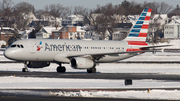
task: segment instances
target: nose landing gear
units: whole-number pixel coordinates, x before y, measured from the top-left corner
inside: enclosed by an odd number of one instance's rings
[[[22,72],[28,72],[28,67],[26,66],[30,63],[27,62],[24,62],[24,69],[23,67]]]

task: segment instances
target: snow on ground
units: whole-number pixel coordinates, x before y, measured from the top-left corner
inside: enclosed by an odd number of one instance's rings
[[[152,90],[152,92],[151,90],[149,94],[148,91],[123,91],[119,92],[115,91],[111,92],[107,91],[87,91],[71,92],[53,92],[55,93],[51,92],[50,94],[52,95],[69,97],[98,97],[103,98],[101,97],[106,98],[123,98],[140,99],[155,99],[168,100],[166,99],[171,100],[180,100],[180,91],[176,90],[169,91],[163,90]]]
[[[89,79],[72,79],[52,78],[42,78],[22,77],[18,77],[11,76],[7,77],[0,77],[0,92],[7,93],[11,93],[20,94],[18,93],[24,94],[28,94],[32,95],[34,93],[30,93],[30,91],[26,90],[27,91],[20,90],[23,89],[73,89],[86,89],[86,91],[82,91],[76,92],[71,91],[65,92],[67,91],[53,92],[48,93],[46,92],[40,92],[41,95],[47,95],[73,97],[91,97],[112,98],[121,98],[142,99],[163,99],[176,100],[180,100],[180,91],[178,90],[153,90],[155,89],[164,88],[180,88],[180,86],[179,82],[173,81],[170,82],[162,80],[133,80],[133,85],[125,86],[124,81],[122,80],[109,80]],[[142,88],[146,88],[147,90],[141,91],[136,90],[118,91],[97,91],[92,89],[122,89],[122,88],[127,89],[132,89],[137,88],[135,89]],[[150,93],[148,93],[148,87],[149,88],[154,88],[154,89],[150,91]],[[92,90],[87,91],[87,89],[91,89]],[[11,90],[11,89],[18,89],[16,90]],[[5,89],[9,89],[10,90],[7,90]]]
[[[107,89],[122,89],[147,88],[180,88],[180,84],[178,81],[174,81],[152,80],[133,80],[133,85],[129,86],[125,86],[124,84],[124,80],[113,80],[85,79],[73,79],[51,78],[46,78],[16,77],[12,74],[12,76],[6,77],[0,77],[0,92],[9,92],[1,89],[94,89],[98,88]],[[176,90],[169,91],[165,90],[153,90],[149,93],[146,92],[148,91],[125,91],[121,92],[99,91],[91,91],[69,92],[55,92],[49,93],[53,95],[66,96],[70,96],[93,97],[99,97],[128,98],[157,99],[163,99],[176,100],[180,100],[180,91]],[[107,63],[103,64],[99,64],[97,67],[97,72],[104,73],[154,73],[169,74],[173,74],[180,75],[180,64],[140,64],[132,63],[134,64],[116,63]],[[136,56],[122,61],[180,61],[180,54],[178,53],[160,53],[154,54],[150,53],[146,53],[138,56]],[[0,66],[0,71],[21,71],[24,66],[22,63],[1,63]],[[56,72],[56,67],[59,65],[55,64],[51,64],[49,67],[40,69],[29,69],[30,72]],[[69,64],[65,64],[64,66],[67,67],[67,72],[75,72],[73,73],[80,72],[86,72],[86,70],[76,70],[71,68]],[[0,61],[11,61],[2,56],[3,52],[0,52]]]
[[[6,77],[0,77],[0,89],[132,89],[137,88],[135,89],[144,88],[146,89],[151,88],[180,88],[180,83],[176,81],[158,80],[133,80],[133,85],[127,86],[125,86],[124,81],[125,80],[117,80],[99,79],[72,79],[54,78],[41,78],[23,77],[19,77],[10,76]]]
[[[86,97],[91,98],[89,97],[102,98],[121,98],[138,99],[143,99],[166,100],[180,100],[180,91],[178,90],[152,90],[149,92],[146,90],[140,91],[136,90],[138,91],[98,91],[94,90],[88,91],[81,91],[83,90],[73,92],[67,91],[51,92],[53,91],[42,91],[24,90],[0,90],[0,92],[4,93],[20,95],[27,95],[25,94],[31,95],[38,96],[36,95],[45,96],[52,96],[69,97]]]

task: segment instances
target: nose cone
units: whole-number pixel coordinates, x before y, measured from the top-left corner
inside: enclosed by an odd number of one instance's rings
[[[9,59],[14,60],[15,60],[16,55],[15,57],[16,53],[16,52],[10,49],[8,49],[4,51],[4,56]]]
[[[10,59],[11,53],[8,49],[3,52],[5,53],[3,53],[6,58]]]

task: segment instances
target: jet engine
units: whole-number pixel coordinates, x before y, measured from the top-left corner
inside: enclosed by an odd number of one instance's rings
[[[87,58],[77,57],[72,59],[71,59],[70,63],[71,61],[71,67],[75,69],[89,69],[95,66],[95,62],[92,60]]]
[[[50,65],[50,62],[25,62],[25,64],[26,64],[28,68],[41,68],[46,67]]]

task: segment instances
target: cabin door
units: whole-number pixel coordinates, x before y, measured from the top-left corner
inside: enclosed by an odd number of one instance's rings
[[[36,52],[36,51],[37,46],[36,45],[33,41],[29,41],[30,48],[30,52],[31,54],[35,54]]]

